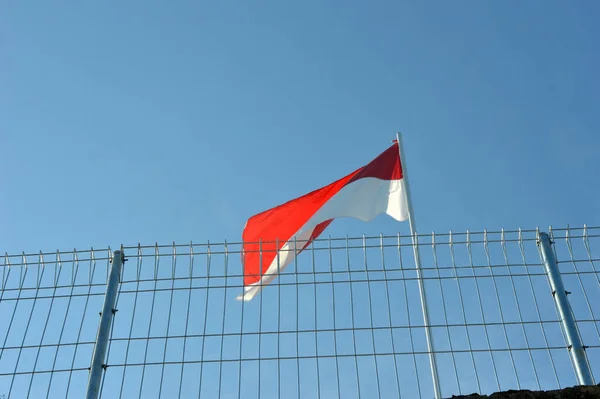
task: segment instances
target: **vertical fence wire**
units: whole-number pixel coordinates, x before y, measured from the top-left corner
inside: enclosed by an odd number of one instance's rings
[[[475,265],[473,260],[472,245],[471,238],[469,229],[466,233],[466,243],[468,252],[469,264],[471,271],[475,284],[475,291],[477,295],[477,301],[479,308],[481,319],[485,330],[485,334],[484,334],[491,361],[494,380],[496,384],[496,388],[498,391],[501,389],[500,384],[496,363],[493,356],[491,343],[489,334],[488,333],[488,326],[485,322],[485,312],[483,306],[482,298],[478,280],[476,277],[476,272]],[[468,326],[468,323],[465,322],[465,325]]]
[[[123,267],[101,391],[103,397],[173,398],[250,397],[432,397],[431,371],[409,234],[317,239],[250,302],[235,300],[243,288],[241,243],[196,243],[124,247],[128,261]],[[443,396],[514,389],[554,389],[577,384],[560,322],[536,244],[538,230],[514,230],[420,234],[423,269],[422,277],[430,303],[431,328]],[[77,398],[83,396],[109,269],[110,249],[65,252],[3,255],[0,274],[0,393],[12,397]],[[565,288],[595,381],[600,379],[600,227],[549,229]],[[260,254],[279,246],[260,242]],[[294,254],[307,243],[293,242]],[[280,269],[280,253],[274,257]]]
[[[524,339],[526,348],[530,348],[531,347],[526,333],[523,315],[519,301],[519,297],[517,293],[515,282],[515,278],[511,272],[508,256],[507,246],[504,229],[501,229],[501,242],[502,252],[505,264],[509,274],[510,284],[512,290],[512,294],[515,299],[517,312],[518,314],[520,328]],[[541,389],[539,379],[536,371],[531,349],[528,349],[528,356],[531,363],[534,374],[535,381],[537,389]],[[524,265],[527,261],[523,258],[522,261]]]
[[[456,283],[459,299],[460,308],[461,312],[461,318],[465,327],[465,333],[467,340],[468,350],[470,354],[470,365],[466,367],[471,367],[474,372],[474,376],[478,393],[481,391],[481,387],[477,370],[473,349],[471,335],[468,328],[466,327],[467,323],[467,317],[465,307],[464,297],[462,288],[459,280],[456,278]],[[448,240],[451,262],[451,266],[455,271],[456,267],[456,261],[453,243],[453,238],[452,231],[449,232]],[[460,384],[459,386],[459,393],[460,391]]]
[[[390,336],[393,337],[393,328],[392,316],[391,312],[392,304],[390,300],[389,286],[387,270],[385,261],[385,257],[384,244],[383,234],[380,234],[381,261],[381,265],[383,269],[383,274],[385,282],[386,304],[387,309],[388,313],[388,319],[390,331]],[[393,339],[391,339],[391,346],[394,360],[393,364],[394,368],[393,368],[396,381],[397,395],[398,399],[402,397],[400,387],[399,375],[398,373],[399,371],[397,361],[395,344]]]
[[[349,294],[351,310],[350,313],[352,333],[352,341],[353,353],[357,353],[357,349],[355,329],[354,304],[353,286],[350,262],[349,239],[346,235],[345,245],[346,255],[346,261],[347,271],[349,278]],[[358,359],[355,355],[354,360],[354,366],[356,381],[356,388],[359,393],[360,391],[360,384],[358,364]],[[313,254],[314,252],[314,246],[313,248]],[[314,256],[313,261],[314,263]],[[316,307],[316,300],[315,305]]]
[[[447,337],[448,342],[452,361],[452,369],[454,373],[454,377],[458,388],[458,393],[462,394],[459,381],[458,372],[455,356],[452,346],[452,340],[449,327],[447,327],[443,330],[445,330]],[[442,279],[438,280],[439,285],[443,316],[444,323],[448,325],[448,317],[446,307],[446,302],[444,296],[444,290],[442,284]],[[435,232],[432,232],[431,237],[433,260],[433,264],[435,269],[439,269],[437,249],[436,242],[436,236]]]

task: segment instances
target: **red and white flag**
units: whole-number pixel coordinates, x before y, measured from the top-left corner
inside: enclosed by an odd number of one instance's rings
[[[367,165],[328,185],[300,197],[251,217],[247,222],[242,235],[243,240],[244,292],[236,299],[249,301],[282,270],[292,262],[294,257],[318,237],[335,218],[344,217],[353,217],[365,222],[373,220],[377,215],[385,213],[400,222],[408,219],[408,207],[397,140],[394,144]]]

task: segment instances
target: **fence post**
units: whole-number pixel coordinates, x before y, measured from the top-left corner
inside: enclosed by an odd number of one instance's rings
[[[102,310],[101,317],[95,344],[89,376],[86,399],[97,399],[99,394],[100,387],[100,383],[102,379],[102,373],[106,366],[104,363],[113,316],[116,310],[114,309],[122,266],[124,261],[124,253],[119,249],[114,252]]]
[[[538,238],[538,244],[540,247],[542,258],[551,286],[553,296],[561,318],[561,322],[566,336],[568,347],[579,385],[593,385],[593,380],[592,375],[586,355],[574,318],[557,264],[554,254],[551,247],[551,242],[547,233],[540,232]]]

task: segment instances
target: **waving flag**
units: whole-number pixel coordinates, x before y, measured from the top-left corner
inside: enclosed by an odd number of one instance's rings
[[[244,293],[237,297],[238,300],[250,300],[281,271],[293,261],[294,257],[318,237],[335,218],[344,217],[353,217],[365,222],[373,220],[377,215],[385,213],[399,221],[408,220],[408,208],[399,153],[398,141],[395,141],[393,145],[365,166],[330,184],[300,197],[251,217],[247,222],[243,232]]]

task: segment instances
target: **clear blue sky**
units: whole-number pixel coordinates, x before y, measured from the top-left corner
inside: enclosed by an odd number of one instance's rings
[[[93,2],[2,2],[0,14],[0,253],[65,250],[137,244],[239,240],[245,221],[254,214],[326,184],[369,162],[389,145],[398,130],[403,132],[414,206],[420,232],[436,232],[526,227],[600,225],[598,174],[600,170],[600,88],[599,3],[594,1],[502,1],[374,2],[309,0],[301,2],[261,1]],[[345,219],[334,222],[326,233],[334,236],[405,232],[409,227],[383,215],[370,224]],[[251,303],[248,312],[260,309]]]
[[[0,16],[0,250],[8,253],[137,243],[238,240],[247,217],[325,184],[366,163],[388,146],[397,131],[403,131],[417,221],[421,231],[593,224],[600,225],[600,206],[598,184],[600,132],[600,57],[598,20],[600,5],[593,1],[465,2],[330,2],[326,1],[284,2],[116,2],[88,3],[55,1],[38,3],[4,2]],[[328,231],[333,235],[405,231],[403,226],[384,216],[369,224],[338,220]]]

